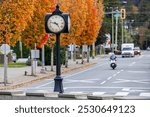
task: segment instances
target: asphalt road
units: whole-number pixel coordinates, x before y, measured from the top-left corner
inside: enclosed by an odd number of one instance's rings
[[[141,56],[138,55],[132,58],[121,58],[121,56],[117,56],[117,67],[114,71],[110,66],[109,58],[99,58],[98,63],[98,64],[88,69],[82,71],[78,71],[63,75],[63,82],[64,92],[69,93],[91,93],[94,95],[100,95],[107,94],[119,96],[146,96],[150,97],[150,51],[143,51]],[[43,90],[51,92],[53,92],[54,86],[54,81],[53,79],[49,79],[36,84],[21,88],[19,89],[23,90],[27,91],[27,92],[35,90]]]

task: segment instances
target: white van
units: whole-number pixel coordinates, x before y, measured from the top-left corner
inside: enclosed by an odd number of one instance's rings
[[[134,57],[134,44],[132,43],[123,43],[121,49],[122,47],[121,52],[122,58],[125,57]]]

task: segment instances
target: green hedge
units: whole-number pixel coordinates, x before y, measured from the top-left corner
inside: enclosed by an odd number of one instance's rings
[[[45,46],[45,65],[51,65],[51,48],[49,46]],[[65,62],[65,47],[62,47],[61,45],[60,50],[60,58],[61,64],[64,64]],[[54,45],[54,59],[53,57],[54,61],[53,59],[54,62],[54,66],[56,63],[56,45]],[[42,49],[40,49],[40,61],[42,61]]]

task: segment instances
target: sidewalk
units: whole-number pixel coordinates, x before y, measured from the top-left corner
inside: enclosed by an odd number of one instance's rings
[[[38,66],[36,72],[36,76],[31,76],[31,66],[26,66],[28,67],[18,68],[8,68],[8,76],[7,81],[8,83],[5,87],[4,84],[4,78],[3,80],[4,74],[4,68],[2,67],[0,67],[0,90],[9,90],[25,86],[38,82],[45,79],[51,79],[49,78],[53,79],[56,75],[56,66],[54,66],[54,71],[51,71],[51,67],[50,66],[46,66],[46,73],[40,73],[42,68],[41,66]],[[95,65],[97,62],[99,58],[100,57],[96,57],[95,59],[90,58],[90,62],[88,63],[87,63],[85,58],[84,63],[85,64],[81,64],[81,60],[77,60],[78,62],[78,64],[76,64],[76,61],[69,60],[68,63],[68,68],[65,68],[65,66],[62,66],[61,69],[62,74],[68,73],[72,71],[79,70],[87,69],[88,68]],[[25,76],[25,71],[27,71],[27,76]],[[103,57],[102,55],[101,57]]]

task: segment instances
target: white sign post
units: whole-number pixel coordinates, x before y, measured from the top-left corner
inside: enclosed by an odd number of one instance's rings
[[[10,51],[10,46],[7,44],[2,44],[2,46],[0,48],[3,54],[5,54],[6,52],[6,56]]]
[[[6,55],[10,52],[10,46],[7,44],[3,44],[0,48],[1,49],[3,54],[4,54],[4,83],[5,87],[7,83],[7,60],[8,60]]]
[[[31,50],[31,63],[32,63],[31,67],[32,75],[36,75],[37,62],[36,58],[39,58],[39,53],[40,55],[39,50],[34,49],[36,50]]]

